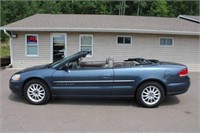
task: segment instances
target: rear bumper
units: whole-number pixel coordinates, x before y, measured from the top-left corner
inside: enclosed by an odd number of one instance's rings
[[[190,80],[187,80],[189,81],[178,83],[174,83],[168,84],[167,91],[167,95],[176,95],[181,94],[187,92],[190,85]]]

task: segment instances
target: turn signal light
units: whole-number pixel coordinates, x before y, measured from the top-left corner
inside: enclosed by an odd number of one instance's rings
[[[188,74],[188,69],[186,68],[178,72],[178,74],[180,77],[185,76],[189,75]]]

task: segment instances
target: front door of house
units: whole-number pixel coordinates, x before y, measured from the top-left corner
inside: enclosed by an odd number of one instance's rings
[[[66,55],[66,41],[67,37],[66,39],[66,34],[60,33],[55,33],[57,34],[52,34],[52,43],[53,49],[52,54],[53,52],[53,56],[52,59],[53,57],[53,62],[57,61],[65,57]]]

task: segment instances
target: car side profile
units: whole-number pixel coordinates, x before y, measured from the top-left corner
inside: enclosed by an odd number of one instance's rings
[[[151,108],[156,107],[163,101],[166,95],[175,95],[185,93],[188,89],[190,85],[190,79],[188,75],[188,70],[186,66],[181,64],[160,61],[140,58],[130,58],[123,61],[117,61],[112,58],[108,58],[104,61],[83,61],[83,58],[90,54],[90,51],[81,51],[56,62],[49,64],[28,68],[18,72],[13,75],[10,80],[10,88],[13,93],[22,95],[31,103],[36,105],[45,104],[52,98],[57,97],[71,97],[69,98],[77,97],[82,98],[86,97],[93,98],[133,98],[135,97],[138,103],[143,106]]]

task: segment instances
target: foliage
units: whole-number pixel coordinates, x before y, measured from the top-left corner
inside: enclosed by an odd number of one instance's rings
[[[169,10],[168,9],[167,2],[164,0],[155,0],[152,4],[151,9],[150,7],[150,12],[151,16],[162,16],[163,17],[168,15]]]
[[[9,1],[7,0],[0,0],[1,20],[0,26],[8,24],[24,18],[32,15],[38,13],[64,14],[103,14],[122,15],[126,15],[149,16],[157,16],[172,17],[176,17],[181,14],[192,15],[199,15],[199,0],[190,1],[178,0],[171,1],[165,0],[146,1],[142,0],[136,0],[132,1],[124,0],[113,1],[107,0],[89,0],[85,1],[79,0],[66,0],[68,1],[62,0],[22,0],[24,1],[16,0]],[[8,40],[5,34],[1,34],[1,42],[9,41]]]
[[[10,52],[9,45],[4,43],[5,44],[1,44],[0,47],[0,57],[6,57],[10,56],[10,54],[9,50]]]

